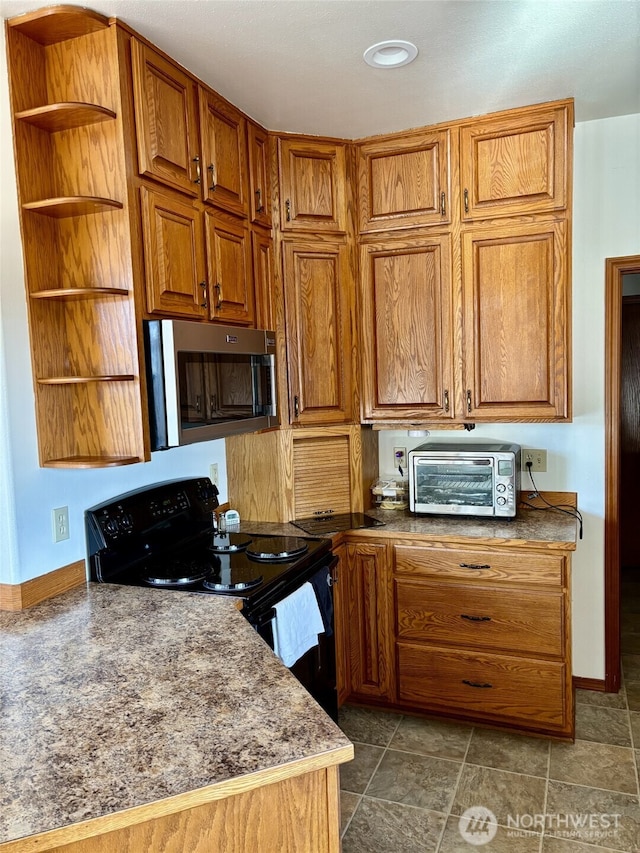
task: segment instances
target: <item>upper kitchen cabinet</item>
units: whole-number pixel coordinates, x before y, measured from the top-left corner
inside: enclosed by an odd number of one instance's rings
[[[283,242],[283,259],[290,416],[291,423],[298,426],[347,423],[353,420],[352,356],[353,278],[350,263],[349,249],[344,241],[310,241]]]
[[[360,266],[363,334],[361,338],[363,413],[365,421],[418,421],[429,419],[447,420],[454,416],[452,292],[450,238],[446,236],[429,238],[388,239],[362,245]]]
[[[209,317],[214,320],[245,325],[253,325],[255,316],[252,265],[252,252],[250,234],[245,222],[234,217],[218,213],[208,209],[204,211],[207,252],[208,273],[211,295]]]
[[[280,222],[281,231],[328,232],[345,232],[347,228],[347,196],[346,145],[342,143],[305,138],[285,137],[279,140]]]
[[[464,361],[464,417],[471,421],[560,420],[570,418],[569,371],[570,346],[567,224],[561,220],[465,230],[463,235]]]
[[[539,108],[529,107],[465,124],[460,129],[461,163],[461,189],[462,221],[563,211],[566,207],[569,196],[570,166],[569,141],[573,124],[573,101],[565,101]]]
[[[244,116],[229,103],[210,89],[199,86],[199,99],[202,159],[201,164],[201,181],[204,200],[231,213],[244,217],[248,216],[249,207],[248,202],[246,121]]]
[[[159,181],[194,197],[200,196],[200,184],[203,178],[199,152],[197,111],[198,106],[196,81],[178,66],[137,39],[131,39],[133,86],[139,173],[145,176]]]
[[[250,187],[249,197],[250,203],[250,217],[252,223],[270,228],[272,223],[272,189],[270,177],[270,146],[268,133],[262,128],[248,120],[247,127]]]
[[[361,143],[357,146],[358,158],[358,201],[359,229],[361,233],[415,226],[447,225],[451,220],[451,199],[449,166],[450,154],[450,131],[446,130],[399,134],[379,140]]]
[[[132,212],[127,185],[128,164],[123,100],[120,85],[121,32],[103,16],[80,7],[64,6],[25,14],[7,22],[7,44],[16,167],[28,308],[40,465],[45,467],[66,468],[110,467],[135,463],[149,457],[145,448],[144,369],[141,364],[132,267]]]

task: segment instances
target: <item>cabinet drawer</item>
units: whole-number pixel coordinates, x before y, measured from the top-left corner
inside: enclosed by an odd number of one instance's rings
[[[510,580],[531,583],[562,585],[564,580],[565,557],[556,555],[525,553],[514,549],[512,553],[494,551],[487,549],[480,551],[469,551],[395,545],[395,572],[414,575],[427,575],[467,580],[471,578],[490,579],[504,581]]]
[[[413,582],[396,578],[396,602],[397,636],[403,640],[454,643],[458,645],[506,650],[513,652],[561,656],[564,646],[564,601],[562,593],[514,590],[505,595],[504,590],[470,584],[447,584],[440,582]]]
[[[567,713],[566,690],[566,666],[560,662],[552,662],[490,654],[473,654],[438,648],[398,643],[398,685],[400,701],[421,707],[453,711],[466,715],[513,722],[537,727],[560,729],[564,727]]]

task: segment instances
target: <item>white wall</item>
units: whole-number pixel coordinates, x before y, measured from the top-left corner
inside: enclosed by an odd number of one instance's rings
[[[573,651],[575,676],[604,678],[604,295],[605,258],[640,254],[640,114],[578,124],[575,129],[573,228],[573,399],[574,415],[572,424],[507,424],[479,426],[471,433],[431,433],[435,436],[473,440],[476,436],[510,440],[525,446],[548,449],[548,472],[535,477],[537,486],[543,490],[576,491],[585,521],[584,535],[573,558]],[[382,431],[380,435],[380,473],[391,473],[394,445],[413,449],[426,439],[408,439],[406,432]]]
[[[208,475],[211,462],[219,464],[221,503],[227,499],[226,466],[224,439],[153,454],[151,462],[116,468],[83,471],[44,469],[38,466],[34,403],[27,323],[27,315],[10,120],[4,27],[0,39],[0,154],[3,167],[0,171],[0,555],[0,583],[19,583],[85,557],[83,513],[86,508],[123,492],[151,483],[184,476]],[[51,509],[60,506],[69,506],[70,540],[56,544],[52,542]]]

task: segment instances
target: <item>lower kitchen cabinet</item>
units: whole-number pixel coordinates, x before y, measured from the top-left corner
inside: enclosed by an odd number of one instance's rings
[[[473,539],[431,544],[414,537],[380,539],[351,534],[342,571],[343,606],[349,610],[344,621],[348,629],[349,701],[402,711],[419,712],[568,739],[574,738],[574,722],[570,630],[570,552],[551,542],[538,550],[518,544],[485,547]]]

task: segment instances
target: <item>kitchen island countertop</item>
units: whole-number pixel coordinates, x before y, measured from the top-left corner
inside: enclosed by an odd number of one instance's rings
[[[0,612],[0,659],[3,702],[0,736],[0,843],[76,824],[196,791],[203,801],[219,798],[227,782],[237,790],[258,785],[261,774],[295,775],[307,760],[321,756],[325,767],[351,759],[353,752],[349,741],[238,612],[235,600],[226,597],[90,583],[21,612]]]

